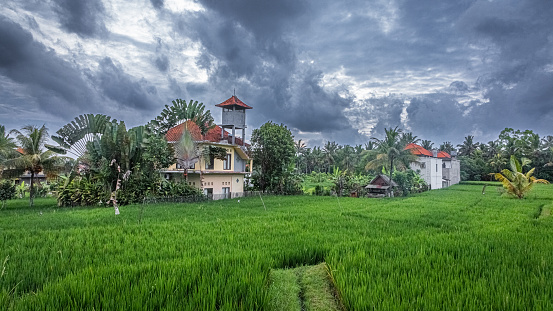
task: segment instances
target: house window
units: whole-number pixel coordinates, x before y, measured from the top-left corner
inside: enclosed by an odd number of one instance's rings
[[[231,162],[232,156],[231,154],[227,154],[225,160],[223,162],[223,169],[226,170],[230,170],[231,168]]]
[[[438,172],[438,164],[436,164],[436,172]]]
[[[204,188],[204,196],[205,194],[208,198],[212,199],[213,197],[213,188]]]
[[[205,169],[212,169],[210,170],[214,169],[214,157],[212,156],[211,155],[209,161],[206,161]]]

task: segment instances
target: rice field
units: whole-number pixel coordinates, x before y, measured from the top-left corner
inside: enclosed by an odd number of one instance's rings
[[[553,310],[553,219],[549,216],[553,203],[553,185],[537,185],[527,199],[519,200],[502,197],[491,183],[483,194],[481,185],[466,184],[429,192],[406,198],[374,199],[298,196],[286,197],[264,196],[266,210],[258,197],[187,204],[134,205],[121,207],[121,215],[115,216],[112,208],[58,208],[53,199],[36,199],[34,208],[27,207],[28,201],[9,201],[7,207],[0,211],[0,310],[72,309],[79,310],[267,310],[270,304],[271,271],[325,262],[342,303],[347,310]]]

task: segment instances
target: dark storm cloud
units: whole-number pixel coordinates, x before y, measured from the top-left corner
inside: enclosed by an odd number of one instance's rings
[[[160,55],[156,57],[154,61],[155,66],[162,72],[166,72],[169,66],[169,58],[165,55]]]
[[[553,69],[551,65],[553,61],[553,38],[549,32],[553,27],[553,7],[550,1],[511,1],[507,3],[479,2],[466,12],[462,21],[469,30],[468,34],[472,39],[489,48],[493,52],[488,55],[486,60],[491,63],[488,74],[482,77],[480,82],[485,91],[485,97],[490,101],[474,109],[474,120],[476,124],[482,124],[483,131],[499,131],[507,126],[524,129],[531,128],[540,132],[550,132],[553,118]]]
[[[104,23],[105,13],[105,9],[101,0],[54,0],[55,5],[54,9],[62,26],[66,31],[74,33],[82,37],[94,37],[103,36],[108,33]]]
[[[154,8],[159,9],[163,8],[164,4],[164,0],[150,0],[151,3]]]
[[[453,98],[447,94],[430,94],[411,99],[409,105],[406,110],[409,118],[408,124],[412,132],[420,138],[433,141],[437,145],[443,143],[444,140],[459,140],[463,135],[467,135],[474,129],[467,127],[466,120],[462,113],[470,107],[465,107],[461,105]]]
[[[143,79],[137,81],[135,78],[129,75],[119,66],[114,63],[111,58],[107,57],[100,61],[99,66],[99,70],[95,77],[98,86],[105,96],[117,102],[123,107],[134,108],[144,110],[150,110],[154,108],[155,104],[154,96],[157,94],[157,89],[148,82]]]
[[[51,113],[66,116],[73,115],[78,109],[89,105],[95,96],[78,69],[71,64],[58,58],[55,53],[33,39],[33,36],[19,25],[0,15],[0,74],[25,87],[36,102],[42,109]]]
[[[323,137],[342,136],[351,141],[359,138],[357,131],[353,129],[344,114],[344,109],[349,107],[351,101],[321,87],[322,71],[304,64],[298,59],[298,52],[290,37],[298,28],[308,24],[305,18],[309,8],[305,1],[206,1],[201,3],[208,9],[196,15],[192,20],[180,20],[175,26],[182,34],[190,30],[194,39],[200,41],[205,50],[197,63],[210,72],[209,84],[221,93],[220,99],[230,96],[233,89],[239,90],[238,98],[247,98],[254,109],[249,115],[248,120],[256,127],[269,120],[279,123],[283,122],[292,129],[305,132],[322,132]]]

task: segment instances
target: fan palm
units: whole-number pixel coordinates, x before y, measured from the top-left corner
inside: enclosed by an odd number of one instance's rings
[[[35,177],[38,173],[43,172],[48,176],[56,176],[58,172],[63,169],[63,158],[56,156],[55,153],[49,150],[43,151],[44,144],[48,137],[48,130],[44,125],[40,128],[30,125],[22,128],[23,132],[16,130],[10,131],[16,135],[16,140],[20,146],[18,150],[18,156],[9,159],[5,161],[6,168],[3,173],[9,177],[16,177],[28,171],[31,175],[30,184],[30,205],[33,206],[34,192],[34,181]]]
[[[149,125],[155,133],[165,135],[169,129],[187,120],[191,120],[199,126],[202,135],[205,135],[209,130],[215,126],[213,118],[209,110],[205,111],[205,107],[204,104],[197,101],[190,100],[189,103],[181,99],[172,100],[172,106],[165,105],[165,106],[160,115],[150,122]]]
[[[502,182],[503,186],[509,194],[513,195],[520,199],[522,199],[532,188],[535,183],[543,183],[545,184],[550,183],[546,180],[542,179],[537,179],[532,176],[535,168],[530,169],[527,173],[523,173],[522,167],[530,163],[529,159],[523,158],[522,163],[518,161],[516,157],[513,154],[510,159],[510,164],[511,170],[507,169],[503,169],[500,173],[496,173],[495,176],[496,180]]]

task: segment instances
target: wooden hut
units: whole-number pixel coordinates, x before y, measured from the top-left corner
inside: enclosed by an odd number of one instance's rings
[[[365,188],[368,189],[368,197],[389,197],[393,196],[393,188],[399,186],[387,176],[382,174],[378,174]]]

